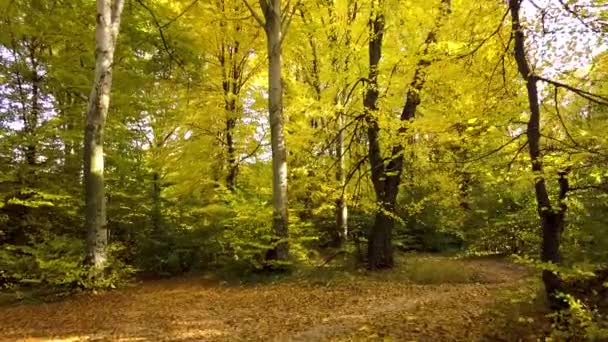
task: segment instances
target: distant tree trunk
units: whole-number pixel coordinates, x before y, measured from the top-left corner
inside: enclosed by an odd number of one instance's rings
[[[33,37],[19,42],[27,48],[23,55],[16,52],[21,48],[16,41],[12,40],[13,50],[13,55],[15,59],[20,58],[24,58],[23,63],[28,66],[28,70],[24,72],[17,70],[15,73],[19,98],[21,105],[21,118],[23,126],[23,131],[26,140],[23,148],[26,164],[33,167],[37,162],[37,142],[36,133],[41,113],[41,84],[43,77],[38,73],[39,64],[37,56],[38,51],[43,49],[42,45],[37,38]],[[27,174],[25,177],[28,183],[33,180],[32,170],[28,170]]]
[[[28,165],[35,165],[37,157],[36,138],[36,129],[38,120],[40,115],[40,87],[39,83],[41,79],[36,70],[38,66],[32,51],[31,59],[33,71],[32,86],[31,112],[30,115],[28,132],[28,141],[26,149],[26,158]]]
[[[236,59],[239,49],[239,41],[229,48],[230,69],[224,83],[226,117],[226,139],[228,159],[228,174],[226,180],[227,188],[231,191],[236,190],[236,180],[239,169],[239,164],[234,136],[236,126],[238,118],[238,109],[237,96],[239,95],[242,85],[241,80],[244,64],[237,61]]]
[[[344,137],[344,131],[343,114],[341,110],[337,114],[337,123],[338,135],[336,143],[336,151],[337,165],[336,178],[338,182],[339,188],[338,190],[340,194],[336,202],[336,218],[337,238],[336,245],[340,246],[348,239],[348,211],[346,197],[346,188],[345,158]]]
[[[84,177],[85,199],[85,223],[87,234],[87,242],[86,259],[88,263],[102,270],[107,260],[107,250],[108,234],[106,218],[106,208],[104,184],[104,158],[103,145],[105,124],[110,102],[110,96],[115,47],[120,25],[120,19],[124,3],[123,0],[97,0],[96,31],[96,62],[94,84],[88,102],[86,121],[84,147]]]
[[[259,0],[260,5],[264,14],[265,22],[264,26],[267,38],[267,50],[269,61],[268,78],[269,76],[268,96],[271,136],[272,161],[273,179],[272,183],[273,193],[273,224],[276,245],[267,255],[267,259],[283,261],[287,260],[289,253],[288,234],[287,179],[287,154],[284,133],[282,94],[283,93],[281,76],[282,70],[282,25],[281,0]]]
[[[229,117],[226,122],[226,138],[228,158],[228,174],[226,178],[226,186],[230,191],[234,191],[236,188],[236,177],[237,179],[239,165],[238,164],[235,145],[234,136],[234,130],[236,126],[236,118]],[[229,113],[233,113],[233,109],[228,107]]]
[[[69,93],[63,93],[61,97],[57,97],[58,105],[63,121],[63,128],[65,135],[64,140],[63,159],[63,167],[64,173],[70,177],[71,181],[80,184],[80,173],[82,165],[81,157],[78,157],[81,144],[73,137],[75,126],[75,119],[72,112],[72,108],[74,107],[75,96]]]
[[[153,235],[155,238],[159,238],[163,232],[163,219],[162,214],[161,191],[161,179],[160,175],[158,171],[154,171],[152,174],[152,202],[151,219],[152,223]]]
[[[333,79],[339,88],[335,100],[335,104],[338,108],[336,114],[337,132],[335,151],[337,162],[336,178],[338,185],[339,197],[336,201],[336,209],[335,213],[336,221],[336,229],[333,242],[334,246],[339,247],[348,239],[348,208],[346,188],[346,166],[344,141],[345,137],[344,116],[344,112],[343,107],[347,105],[346,90],[346,76],[343,76],[344,79]],[[349,51],[351,42],[351,26],[355,19],[357,14],[357,0],[349,0],[347,3],[347,13],[345,32],[342,40],[339,39],[336,26],[338,18],[336,11],[335,2],[328,2],[328,10],[330,18],[329,23],[333,29],[330,33],[329,38],[331,48],[335,51],[332,60],[333,70],[336,75],[342,75],[349,72],[350,56],[350,52],[342,59],[341,53],[345,50]]]
[[[386,165],[381,152],[379,137],[380,128],[375,118],[371,115],[367,115],[368,129],[369,159],[371,166],[373,183],[378,207],[375,222],[369,234],[368,243],[368,268],[373,269],[389,268],[394,265],[392,243],[392,231],[394,227],[396,203],[404,162],[404,150],[402,142],[397,142],[391,150],[389,161]],[[425,84],[427,70],[431,63],[427,55],[431,45],[437,42],[436,36],[444,20],[451,11],[451,0],[441,0],[441,13],[436,19],[435,25],[426,37],[423,55],[418,61],[412,81],[407,92],[406,99],[400,118],[401,121],[409,121],[414,119],[417,108],[421,101],[420,94]],[[368,114],[377,111],[378,87],[377,81],[378,71],[378,64],[381,57],[381,50],[384,27],[384,17],[377,9],[370,19],[371,36],[369,45],[370,73],[368,79],[368,85],[364,101],[364,106]],[[406,128],[400,128],[399,133],[401,140],[406,132]],[[373,3],[378,7],[382,4],[380,0]]]
[[[224,106],[226,118],[226,125],[225,129],[227,154],[227,164],[226,187],[231,191],[236,190],[236,182],[239,170],[239,163],[236,146],[235,135],[235,130],[239,116],[239,112],[238,97],[243,85],[243,80],[242,78],[248,57],[248,52],[245,51],[241,61],[237,59],[240,49],[240,43],[238,39],[231,41],[222,40],[221,49],[218,55],[218,59],[222,68],[222,84],[224,99]],[[227,16],[233,15],[227,9],[225,1],[221,0],[220,4],[222,12]],[[226,21],[222,21],[219,26],[223,28],[228,25]],[[237,24],[236,29],[237,33],[241,31],[241,26]],[[238,7],[232,9],[238,13]]]
[[[530,116],[527,127],[527,136],[532,169],[536,178],[535,189],[538,213],[541,221],[542,239],[541,261],[557,264],[561,262],[561,258],[559,249],[564,220],[567,207],[563,202],[569,190],[566,172],[561,172],[559,176],[560,194],[560,208],[553,208],[550,199],[543,173],[543,166],[540,145],[540,109],[537,85],[538,79],[529,66],[526,55],[525,38],[520,19],[520,12],[521,0],[509,0],[512,23],[512,33],[514,41],[514,54],[520,75],[526,83],[528,101],[529,101]],[[562,289],[562,281],[555,273],[544,269],[542,276],[546,292],[553,308],[558,308],[564,305],[555,295]]]

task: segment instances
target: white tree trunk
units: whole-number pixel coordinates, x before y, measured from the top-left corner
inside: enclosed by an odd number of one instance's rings
[[[282,29],[281,0],[260,0],[260,5],[264,13],[265,21],[265,29],[267,37],[267,49],[269,60],[269,84],[268,88],[269,96],[269,112],[271,131],[272,165],[273,175],[273,227],[277,238],[285,241],[278,244],[276,248],[268,255],[268,259],[279,260],[287,260],[289,247],[286,240],[288,236],[287,175],[287,154],[284,133],[282,94],[283,93],[281,76],[282,68],[281,58],[282,52],[281,46],[282,42]]]
[[[89,97],[86,118],[84,149],[84,176],[85,198],[85,225],[87,233],[87,247],[86,254],[87,262],[98,268],[102,268],[107,260],[107,252],[108,232],[106,222],[106,209],[104,185],[104,154],[103,150],[104,128],[109,107],[112,78],[112,70],[115,47],[120,25],[120,19],[124,3],[124,0],[97,0],[96,31],[96,62],[94,83]]]

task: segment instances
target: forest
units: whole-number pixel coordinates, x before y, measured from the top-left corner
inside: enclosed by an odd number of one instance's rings
[[[608,331],[608,0],[0,0],[0,341],[607,341]]]

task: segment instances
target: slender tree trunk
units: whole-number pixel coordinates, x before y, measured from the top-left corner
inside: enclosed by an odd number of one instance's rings
[[[29,122],[30,126],[28,130],[28,141],[26,149],[26,158],[28,165],[35,165],[37,157],[36,138],[36,128],[40,113],[40,93],[39,83],[40,79],[38,75],[36,70],[37,64],[34,64],[33,68],[32,96],[32,105]]]
[[[561,233],[567,208],[564,203],[560,203],[560,208],[556,210],[552,207],[543,172],[543,166],[540,145],[540,110],[537,84],[538,80],[529,66],[526,55],[525,38],[520,19],[520,12],[521,0],[509,0],[509,6],[511,14],[514,45],[514,54],[520,75],[526,83],[530,114],[527,129],[527,136],[532,169],[536,177],[535,190],[538,213],[541,221],[542,238],[541,261],[557,264],[561,262],[560,249]],[[546,292],[553,308],[558,308],[564,305],[555,295],[562,289],[562,281],[555,273],[544,269],[542,276]],[[569,188],[565,172],[560,174],[559,182],[560,186],[560,202],[564,200]]]
[[[340,246],[348,239],[348,211],[346,197],[346,191],[345,154],[344,142],[343,115],[341,109],[337,114],[337,123],[338,135],[336,143],[336,151],[337,165],[336,178],[338,182],[340,195],[336,202],[336,218],[337,238],[336,245]]]
[[[239,165],[238,164],[235,145],[234,138],[234,130],[236,126],[236,119],[232,117],[229,117],[226,122],[226,138],[228,158],[228,173],[226,179],[226,183],[227,187],[230,191],[234,191],[236,188],[236,177],[237,179]],[[233,115],[235,111],[231,108],[229,108],[229,115]]]
[[[99,269],[103,268],[107,260],[107,254],[108,232],[106,222],[106,206],[104,184],[104,158],[103,145],[105,124],[110,102],[110,95],[112,80],[112,71],[115,47],[120,25],[120,19],[124,3],[123,0],[97,0],[96,31],[96,62],[94,84],[89,99],[86,118],[84,149],[84,177],[85,199],[85,223],[87,234],[87,243],[86,258],[88,263]]]
[[[153,233],[152,234],[155,238],[159,238],[163,232],[163,218],[162,214],[161,191],[161,178],[159,172],[155,171],[152,174],[152,192],[151,194],[152,200],[151,217]]]
[[[268,78],[269,76],[268,98],[271,134],[272,163],[273,177],[272,185],[273,193],[273,224],[276,246],[267,253],[267,259],[285,261],[289,254],[288,234],[287,177],[287,155],[284,132],[282,94],[283,92],[281,75],[282,61],[282,25],[281,0],[259,0],[266,21],[264,26],[267,37],[267,49],[269,61]]]
[[[226,122],[226,133],[227,160],[228,168],[226,178],[226,187],[231,191],[236,190],[236,182],[239,169],[239,163],[236,149],[235,136],[235,130],[239,116],[239,108],[237,100],[242,86],[242,76],[246,64],[247,56],[247,51],[240,62],[237,58],[240,48],[240,43],[238,39],[233,41],[223,42],[218,58],[222,68],[222,84],[224,95]],[[221,0],[221,10],[228,16],[232,15],[227,12],[225,1]],[[220,27],[226,27],[227,23],[223,20]],[[241,27],[237,24],[236,29],[237,33],[241,31]]]
[[[36,133],[39,117],[41,113],[40,96],[40,84],[43,78],[38,73],[38,61],[36,57],[37,49],[40,48],[35,37],[21,42],[27,46],[27,59],[22,61],[27,65],[29,61],[30,68],[24,75],[20,71],[16,71],[16,78],[20,101],[21,103],[23,130],[26,140],[23,150],[26,163],[30,166],[35,166],[37,157],[37,144]],[[17,52],[18,44],[13,40],[14,57],[19,59]],[[28,170],[26,178],[28,182],[31,182],[33,175],[33,170]],[[29,101],[30,106],[29,111],[27,104]],[[26,86],[30,84],[31,90]]]
[[[78,149],[81,145],[73,136],[75,125],[74,118],[71,111],[74,106],[75,97],[69,93],[65,93],[59,98],[57,98],[59,105],[58,104],[63,120],[63,129],[65,134],[64,141],[63,158],[64,156],[63,167],[64,173],[70,177],[73,182],[79,183],[80,173],[82,165],[82,159],[78,157],[79,153]]]
[[[344,114],[343,107],[346,106],[346,89],[347,77],[343,74],[349,72],[350,53],[349,51],[343,59],[340,53],[343,53],[344,49],[349,50],[351,42],[351,26],[356,17],[357,11],[357,0],[349,0],[347,4],[347,11],[346,26],[342,46],[339,45],[338,29],[336,28],[338,19],[336,5],[333,1],[328,4],[328,10],[330,18],[330,25],[334,28],[329,35],[330,46],[335,51],[332,60],[333,70],[336,75],[343,75],[333,80],[339,87],[335,100],[335,103],[338,108],[336,114],[337,130],[338,134],[335,147],[337,162],[336,178],[338,185],[339,197],[336,201],[336,230],[334,238],[334,245],[340,247],[348,238],[348,208],[346,186],[346,171],[345,148]],[[318,98],[320,98],[320,89]]]

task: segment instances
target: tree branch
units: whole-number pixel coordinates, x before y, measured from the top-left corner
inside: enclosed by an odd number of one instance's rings
[[[494,149],[475,158],[470,159],[462,162],[463,163],[475,162],[483,159],[500,151],[521,137],[521,136],[526,134],[526,130],[514,137],[506,143]]]
[[[159,32],[163,46],[165,50],[168,54],[171,60],[175,60],[178,65],[183,68],[185,64],[181,60],[174,55],[174,53],[170,47],[164,34],[163,28],[155,14],[150,7],[149,7],[141,0],[136,0],[150,15],[152,17],[153,21]]]
[[[571,91],[576,94],[588,100],[597,104],[604,105],[608,106],[608,97],[601,95],[596,94],[571,86],[567,84],[545,78],[541,76],[534,76],[536,79],[555,86],[555,87],[559,87],[564,88]]]
[[[572,136],[569,131],[560,113],[558,102],[558,87],[554,87],[554,102],[556,114],[561,124],[564,129],[567,136],[575,146],[579,146],[579,145]]]
[[[265,28],[266,27],[266,23],[265,22],[258,14],[248,2],[247,0],[242,0],[244,4],[250,12],[254,18],[262,28]],[[262,0],[260,1],[264,1],[266,0]]]
[[[192,7],[197,4],[199,0],[194,0],[180,13],[178,15],[171,19],[160,27],[161,28],[163,29],[167,27],[187,13]]]

